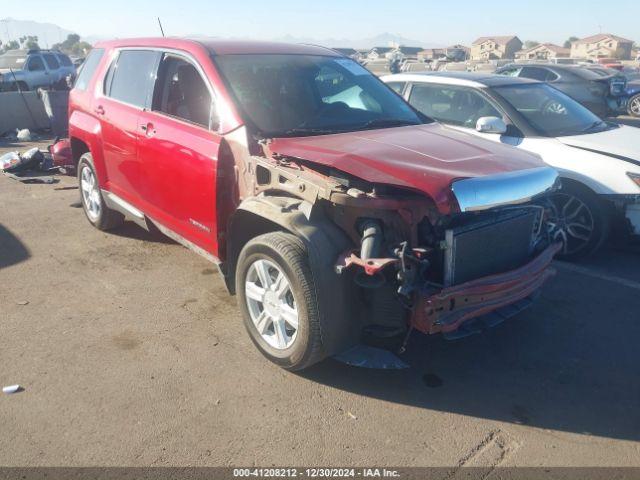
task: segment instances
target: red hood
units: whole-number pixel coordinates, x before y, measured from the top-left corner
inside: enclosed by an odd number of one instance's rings
[[[370,182],[406,187],[426,193],[433,199],[444,214],[450,211],[450,186],[453,181],[463,178],[476,177],[541,167],[545,164],[535,155],[470,135],[433,123],[433,124],[344,133],[320,136],[274,139],[270,146],[272,153],[299,158],[332,167]]]

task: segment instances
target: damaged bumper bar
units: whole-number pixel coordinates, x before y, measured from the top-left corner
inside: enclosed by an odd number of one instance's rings
[[[453,332],[470,320],[524,300],[534,294],[555,271],[550,266],[553,256],[562,248],[559,243],[550,246],[529,263],[517,269],[504,273],[482,278],[442,290],[435,294],[418,296],[415,302],[410,322],[413,328],[428,334]]]

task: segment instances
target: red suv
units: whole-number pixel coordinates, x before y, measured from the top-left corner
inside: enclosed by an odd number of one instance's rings
[[[322,47],[269,43],[159,38],[111,41],[98,44],[85,62],[70,97],[70,139],[87,219],[103,231],[121,224],[126,217],[146,228],[154,227],[218,265],[232,294],[237,293],[246,328],[256,346],[267,358],[287,369],[301,369],[366,339],[405,338],[412,329],[459,338],[501,321],[526,305],[552,272],[548,266],[559,246],[549,243],[545,221],[545,196],[556,187],[557,174],[532,155],[443,127],[419,113],[357,62]]]

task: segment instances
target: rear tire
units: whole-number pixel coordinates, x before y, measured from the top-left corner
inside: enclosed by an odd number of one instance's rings
[[[634,117],[640,117],[640,94],[636,94],[636,95],[630,98],[629,101],[627,108],[628,114]]]
[[[236,290],[246,329],[256,347],[267,359],[285,369],[294,371],[306,368],[323,359],[323,349],[319,308],[314,278],[309,262],[307,250],[301,240],[292,234],[281,232],[272,232],[257,237],[248,242],[239,255],[236,270]]]
[[[28,85],[24,82],[20,81],[18,82],[13,82],[10,86],[8,90],[8,91],[15,92],[21,91],[25,92],[30,90],[29,89]]]
[[[121,213],[107,207],[102,196],[97,175],[94,168],[91,153],[85,153],[78,162],[77,171],[82,206],[88,220],[94,227],[104,231],[109,230],[121,225],[124,221],[124,217]]]
[[[563,242],[563,248],[556,256],[559,260],[575,261],[591,255],[598,251],[608,238],[610,231],[610,219],[605,205],[601,199],[587,187],[578,183],[563,181],[562,189],[550,197],[551,206],[549,213],[549,222],[552,238]]]

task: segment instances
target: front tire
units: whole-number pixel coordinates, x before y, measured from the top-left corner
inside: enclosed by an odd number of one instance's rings
[[[563,249],[555,256],[562,260],[573,261],[581,259],[593,254],[600,249],[608,237],[610,230],[610,223],[606,208],[601,199],[594,193],[586,187],[580,184],[565,181],[561,190],[551,196],[548,222],[553,240],[563,242]]]
[[[640,94],[636,94],[636,95],[630,98],[629,101],[627,109],[629,115],[630,115],[634,117],[640,117]]]
[[[236,290],[246,329],[255,345],[266,358],[285,369],[294,371],[306,368],[322,359],[323,353],[319,309],[314,279],[308,258],[307,250],[301,240],[291,234],[282,232],[272,232],[257,237],[248,242],[239,255],[236,270]]]
[[[85,153],[80,159],[77,168],[78,179],[82,206],[88,221],[97,228],[104,231],[109,230],[121,225],[124,221],[124,217],[121,213],[107,207],[101,193],[97,175],[94,168],[91,153]]]

